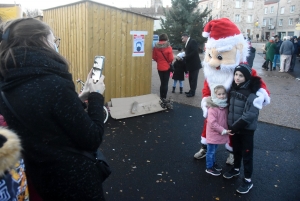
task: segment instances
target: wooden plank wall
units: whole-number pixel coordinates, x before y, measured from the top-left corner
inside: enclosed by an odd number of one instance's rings
[[[52,27],[56,35],[61,38],[61,44],[59,50],[62,55],[66,57],[71,64],[70,71],[73,75],[74,83],[77,78],[85,80],[87,75],[93,64],[94,56],[98,55],[102,55],[106,57],[104,70],[106,90],[105,91],[105,101],[110,101],[111,98],[129,97],[134,96],[143,95],[151,93],[152,49],[153,28],[154,22],[152,18],[132,13],[116,8],[93,2],[83,1],[82,3],[72,4],[44,11],[44,21]],[[133,41],[133,37],[129,31],[149,31],[145,38],[145,57],[132,57]],[[80,85],[75,83],[79,92]]]
[[[87,63],[88,58],[87,45],[87,35],[86,22],[87,18],[86,9],[85,3],[80,3],[78,4],[73,4],[68,6],[60,7],[44,11],[43,14],[44,14],[43,21],[50,25],[53,30],[55,35],[61,39],[59,48],[59,52],[70,62],[70,71],[72,74],[75,85],[78,92],[80,91],[81,86],[74,81],[79,78],[86,80],[87,73],[91,68]]]

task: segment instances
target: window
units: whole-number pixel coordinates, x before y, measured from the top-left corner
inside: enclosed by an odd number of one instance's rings
[[[217,8],[220,8],[220,1],[218,1],[217,4]]]
[[[284,14],[284,7],[281,7],[280,12],[280,14]]]
[[[248,4],[248,9],[252,9],[253,7],[253,1],[249,1]]]
[[[270,9],[270,13],[274,13],[274,7],[273,5]]]
[[[268,12],[268,8],[265,8],[264,11],[265,14],[269,13]]]
[[[291,5],[293,6],[290,6],[290,13],[293,13],[295,10],[295,5]]]
[[[241,4],[240,1],[241,0],[236,0],[235,8],[240,8],[241,5],[239,4]]]
[[[291,18],[289,18],[289,25],[293,25],[293,19]]]
[[[269,20],[269,25],[272,25],[273,21],[273,19],[271,17]]]
[[[240,16],[241,15],[237,14],[235,16],[235,22],[240,22]]]
[[[266,26],[266,19],[263,19],[263,26]]]
[[[282,26],[283,22],[283,19],[279,19],[278,26]]]
[[[252,15],[248,15],[247,21],[248,23],[252,23],[253,20],[252,17],[253,19]]]

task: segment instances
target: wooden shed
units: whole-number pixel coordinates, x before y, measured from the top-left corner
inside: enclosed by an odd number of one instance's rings
[[[154,18],[92,1],[84,0],[75,3],[48,9],[43,11],[44,16],[43,21],[50,25],[54,32],[55,36],[61,38],[59,49],[60,54],[66,57],[70,64],[70,71],[73,75],[74,83],[79,78],[85,80],[87,75],[94,63],[94,57],[97,55],[106,56],[104,72],[106,89],[105,92],[105,101],[109,101],[112,98],[128,97],[148,94],[151,93],[152,57],[152,45]],[[142,31],[146,33],[144,41],[144,56],[133,57],[133,38],[132,31]],[[81,86],[77,84],[78,92]]]

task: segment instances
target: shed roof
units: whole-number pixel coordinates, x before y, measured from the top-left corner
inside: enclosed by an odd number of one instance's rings
[[[128,11],[132,11],[132,12],[145,15],[152,16],[152,17],[158,15],[164,15],[164,9],[169,12],[170,8],[162,8],[164,7],[159,6],[156,11],[155,7],[145,8],[146,7],[136,8],[133,7],[129,8],[121,8]]]
[[[13,7],[17,6],[21,7],[21,4],[0,4],[0,8],[11,7]]]
[[[139,15],[149,18],[154,19],[152,20],[157,20],[157,18],[151,17],[151,16],[138,13],[127,10],[113,6],[112,6],[105,4],[89,0],[83,0],[79,1],[72,3],[58,6],[50,8],[45,9],[42,11],[45,11],[58,8],[68,6],[77,4],[85,2],[91,2],[95,4],[102,5],[108,7],[109,7],[120,10],[127,12],[133,13]]]

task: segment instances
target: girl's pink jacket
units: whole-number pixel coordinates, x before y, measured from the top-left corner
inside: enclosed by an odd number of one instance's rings
[[[228,108],[214,107],[210,107],[208,110],[207,122],[206,133],[206,139],[208,144],[225,144],[229,142],[229,136],[228,134],[222,135],[221,134],[224,129],[228,130],[227,122]]]

